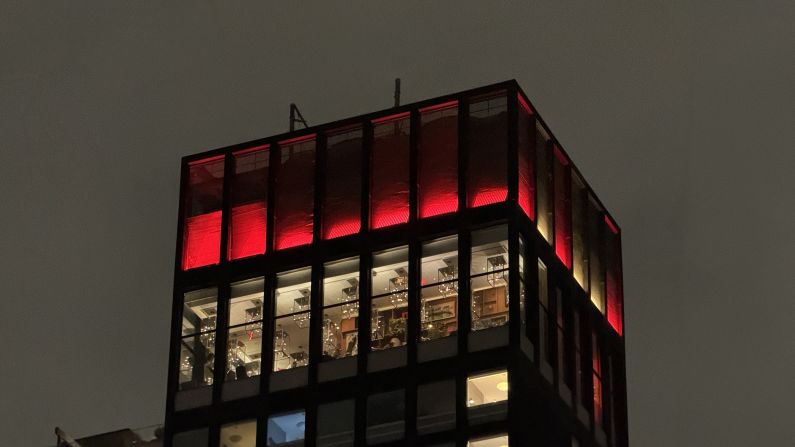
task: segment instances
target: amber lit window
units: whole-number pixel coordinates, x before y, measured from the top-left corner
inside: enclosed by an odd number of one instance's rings
[[[370,227],[376,229],[409,222],[409,149],[410,121],[409,112],[397,115],[378,119],[373,121],[373,135],[371,173]]]
[[[470,102],[467,126],[467,207],[476,207],[505,201],[507,197],[507,99],[504,93],[485,97],[475,98]]]
[[[475,439],[468,442],[467,447],[507,447],[509,444],[509,436],[506,434],[499,434],[501,435],[490,436],[482,438]]]
[[[604,232],[606,246],[605,250],[606,262],[606,282],[607,304],[607,316],[609,322],[619,335],[623,335],[623,295],[620,234],[616,225],[611,221],[609,217],[605,216],[604,221],[607,228]]]
[[[327,136],[326,164],[325,171],[325,186],[322,217],[323,225],[323,239],[331,239],[348,235],[358,233],[361,227],[361,188],[362,142],[362,127],[350,127],[329,132]]]
[[[420,128],[418,157],[418,184],[419,218],[425,218],[457,211],[458,207],[458,101],[431,106],[420,110]]]
[[[189,292],[184,294],[182,312],[181,346],[178,372],[180,390],[189,389],[213,384],[213,366],[215,349],[217,306],[217,288],[207,288]]]
[[[586,231],[588,195],[583,179],[576,172],[572,172],[571,200],[573,261],[572,270],[574,278],[580,285],[584,291],[588,292],[589,284],[588,248]]]
[[[269,153],[268,146],[244,150],[233,154],[234,171],[229,193],[231,206],[231,211],[229,224],[227,257],[232,260],[265,253],[266,238],[267,200]]]
[[[226,381],[242,380],[259,375],[261,370],[263,305],[264,299],[264,281],[262,277],[231,284],[231,294],[229,308],[227,350]]]
[[[274,355],[273,360],[273,371],[277,371],[306,366],[309,359],[309,333],[310,321],[311,269],[306,268],[278,274],[275,295],[275,314],[273,344]]]
[[[249,420],[222,425],[220,432],[220,445],[223,446],[248,447],[256,447],[257,420]]]
[[[275,248],[278,250],[312,243],[313,237],[315,142],[314,135],[280,142],[280,164],[276,178],[275,211]]]
[[[373,254],[372,276],[371,325],[371,350],[379,350],[402,346],[406,344],[408,313],[408,300],[409,290],[408,286],[409,268],[407,247],[401,247]]]
[[[554,202],[553,193],[553,176],[552,147],[551,138],[546,130],[537,121],[536,126],[536,141],[535,145],[536,153],[536,180],[537,202],[537,228],[540,233],[550,245],[553,241],[553,229],[554,221],[553,206]]]
[[[458,317],[457,303],[458,291],[458,240],[456,235],[424,243],[422,247],[421,276],[421,332],[420,337],[421,341],[433,340],[456,334]]]
[[[507,371],[503,370],[474,376],[467,378],[467,407],[474,407],[507,401],[509,384]]]
[[[508,226],[503,225],[473,232],[472,237],[472,250],[470,274],[472,330],[480,330],[507,324],[509,303],[508,286]]]
[[[593,196],[589,195],[588,203],[587,232],[589,251],[589,276],[590,286],[589,288],[591,301],[603,314],[606,312],[605,301],[605,274],[604,251],[604,239],[603,235],[604,223],[604,213],[602,208]]]
[[[325,264],[323,286],[323,318],[321,334],[322,351],[324,360],[329,360],[357,355],[358,351],[359,286],[359,262],[357,257]]]
[[[185,270],[220,263],[220,251],[224,162],[224,156],[219,156],[208,159],[190,163],[188,167],[188,176],[184,200],[184,208],[182,269]]]

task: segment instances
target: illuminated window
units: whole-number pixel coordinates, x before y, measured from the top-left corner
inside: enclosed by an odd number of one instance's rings
[[[228,446],[241,447],[256,447],[257,424],[257,420],[250,420],[222,425],[220,432],[220,446],[224,447]]]
[[[519,107],[518,114],[518,177],[519,181],[518,196],[518,202],[520,207],[530,219],[535,219],[535,179],[534,164],[535,152],[534,148],[535,142],[535,118],[531,108],[519,93],[518,98]]]
[[[571,172],[569,161],[560,149],[556,146],[554,150],[554,193],[555,251],[557,256],[563,263],[566,267],[571,268],[572,247],[571,234]]]
[[[402,346],[406,344],[408,313],[408,297],[409,293],[408,282],[409,269],[408,258],[408,248],[404,246],[374,254],[372,270],[371,331],[371,350],[379,350]]]
[[[589,277],[590,285],[589,289],[591,301],[603,314],[606,312],[605,303],[605,274],[604,251],[604,242],[603,231],[604,223],[603,219],[604,213],[601,207],[593,196],[589,194],[588,205],[588,215],[587,219],[589,248]]]
[[[568,354],[570,350],[567,340],[567,322],[566,307],[564,304],[563,294],[560,288],[555,287],[555,306],[556,310],[555,314],[557,341],[557,366],[559,378],[561,381],[571,388],[575,379],[570,366],[570,358]]]
[[[323,287],[323,318],[321,334],[321,341],[324,360],[329,360],[357,355],[358,351],[359,284],[359,262],[357,257],[325,264]]]
[[[508,447],[509,443],[509,435],[504,434],[499,435],[476,439],[468,442],[468,447]]]
[[[472,330],[478,330],[501,326],[507,324],[509,300],[508,289],[508,233],[507,226],[503,225],[473,232],[472,236],[471,277],[471,308]]]
[[[541,357],[549,366],[553,365],[554,353],[552,346],[552,334],[553,326],[549,303],[548,271],[546,265],[538,258],[538,290],[539,312],[539,343],[541,351]]]
[[[318,406],[317,427],[317,436],[316,445],[320,447],[353,447],[354,443],[354,428],[355,402],[352,398],[351,400],[322,404]]]
[[[594,422],[597,427],[603,428],[604,423],[603,414],[603,384],[601,358],[601,351],[599,343],[599,338],[596,332],[592,332],[591,342],[592,348],[592,372],[593,394],[593,406]]]
[[[418,146],[418,185],[419,217],[424,218],[454,212],[458,210],[458,101],[431,106],[420,110],[420,119],[421,125]]]
[[[234,172],[229,191],[231,208],[228,237],[228,259],[232,260],[261,254],[265,253],[266,237],[268,173],[269,161],[269,153],[268,146],[264,146],[233,153]]]
[[[367,425],[366,436],[368,444],[374,444],[384,442],[397,440],[403,437],[405,425],[404,421],[405,413],[405,393],[404,389],[371,395],[367,399],[367,414],[366,412]]]
[[[421,341],[433,340],[456,334],[458,317],[457,305],[458,289],[458,274],[459,268],[458,261],[457,236],[452,236],[424,243],[422,247],[421,278]]]
[[[323,209],[323,239],[331,239],[357,233],[361,230],[361,186],[362,144],[363,140],[361,127],[349,127],[328,132],[327,141],[325,176],[325,185]]]
[[[524,238],[522,234],[519,234],[519,285],[519,296],[520,318],[522,330],[521,333],[527,335],[527,306],[526,281],[528,277],[527,254],[527,246]]]
[[[572,271],[575,279],[584,291],[588,292],[589,286],[589,266],[587,238],[586,231],[588,195],[583,179],[576,172],[572,172],[571,198],[572,210],[572,216],[573,264]]]
[[[270,416],[268,419],[267,434],[267,447],[286,446],[303,446],[305,433],[305,411],[294,412]]]
[[[305,268],[288,272],[277,274],[275,297],[275,318],[273,342],[274,355],[273,360],[273,371],[285,370],[308,365],[310,315],[311,275],[311,269]]]
[[[184,200],[184,208],[182,268],[184,270],[220,263],[220,246],[224,165],[223,155],[213,158],[190,163],[188,167],[188,176]]]
[[[313,135],[280,142],[280,165],[276,174],[275,215],[275,248],[279,250],[309,244],[313,241],[315,140]]]
[[[213,384],[213,365],[215,349],[217,304],[217,288],[208,288],[185,293],[184,298],[182,316],[182,332],[180,358],[178,368],[180,390],[189,389]]]
[[[509,384],[507,371],[503,370],[475,376],[467,378],[467,407],[477,407],[483,405],[488,405],[497,403],[507,401]]]
[[[553,205],[554,201],[553,194],[553,178],[552,147],[551,138],[546,130],[537,121],[536,128],[536,141],[535,145],[536,153],[536,181],[537,203],[537,229],[544,239],[551,244],[553,241],[553,226],[554,222]]]
[[[370,227],[375,229],[387,227],[408,222],[409,218],[409,149],[410,121],[409,112],[373,120],[373,138],[371,162],[371,178]]]
[[[604,232],[606,247],[605,251],[606,261],[606,282],[607,304],[607,317],[610,324],[616,331],[619,335],[623,335],[623,295],[620,234],[616,225],[611,221],[609,217],[605,216],[605,224],[607,228]]]
[[[261,366],[262,342],[262,327],[264,292],[264,281],[262,277],[231,284],[231,295],[229,307],[229,324],[227,346],[226,381],[241,380],[260,375]]]
[[[505,201],[507,197],[507,99],[504,92],[497,94],[473,99],[469,105],[469,111],[467,125],[467,207],[476,207]]]

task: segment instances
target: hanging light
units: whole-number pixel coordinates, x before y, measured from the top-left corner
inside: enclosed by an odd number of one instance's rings
[[[400,307],[406,303],[408,298],[408,273],[403,267],[395,270],[398,276],[392,277],[389,281],[390,303],[396,308]]]
[[[293,320],[299,328],[308,328],[310,316],[309,312],[310,306],[310,293],[308,289],[302,289],[300,292],[302,296],[293,300],[292,311],[296,315],[293,315]]]
[[[352,286],[342,289],[339,299],[340,302],[345,303],[341,306],[342,318],[347,319],[353,318],[358,316],[359,305],[358,300],[358,280],[354,278],[347,279]]]
[[[458,293],[458,282],[456,281],[458,272],[455,264],[454,264],[452,259],[442,259],[446,266],[438,269],[438,280],[440,283],[437,288],[442,296],[447,297]]]
[[[487,258],[487,281],[492,287],[496,287],[499,285],[503,285],[505,281],[506,269],[506,263],[503,254],[498,254],[500,255],[492,256]]]

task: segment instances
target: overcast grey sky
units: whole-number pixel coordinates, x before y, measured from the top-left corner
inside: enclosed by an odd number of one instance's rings
[[[163,418],[180,156],[286,131],[288,103],[297,102],[309,122],[315,124],[390,106],[393,78],[402,77],[405,102],[512,78],[517,79],[624,230],[627,352],[631,443],[637,447],[791,445],[795,437],[795,258],[795,179],[795,1],[720,1],[341,2],[109,1],[4,1],[0,4],[0,283],[3,306],[0,316],[0,429],[2,445],[41,446],[52,443],[55,424],[77,436],[160,422]]]

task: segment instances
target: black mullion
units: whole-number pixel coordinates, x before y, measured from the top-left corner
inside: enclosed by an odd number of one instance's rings
[[[408,315],[406,341],[407,345],[407,377],[405,395],[405,438],[408,445],[413,445],[417,434],[417,369],[416,365],[417,357],[417,345],[419,341],[420,309],[420,274],[421,245],[415,238],[409,242],[409,271],[408,294]]]
[[[418,146],[419,142],[420,120],[419,112],[414,108],[410,113],[410,132],[409,139],[410,143],[409,152],[409,222],[412,223],[418,219],[418,177],[419,151]]]
[[[309,357],[308,362],[308,383],[306,388],[310,396],[317,395],[318,385],[317,386],[318,368],[322,353],[322,344],[320,343],[323,320],[322,294],[321,294],[324,271],[323,261],[317,261],[313,266],[311,272],[309,338],[307,349]],[[305,409],[305,442],[309,445],[315,445],[317,422],[317,402],[311,399],[307,399]],[[319,237],[319,227],[314,227],[315,237]]]
[[[507,100],[507,142],[508,146],[506,151],[507,155],[507,168],[506,179],[508,183],[508,189],[507,200],[511,205],[511,209],[515,208],[518,201],[518,138],[518,102],[517,91],[514,85],[506,90]]]
[[[260,407],[267,410],[271,399],[267,399],[271,374],[273,367],[273,342],[275,327],[275,292],[276,274],[271,271],[265,273],[263,295],[263,304],[262,335],[263,333],[260,375]]]
[[[468,171],[468,147],[466,140],[466,134],[469,110],[469,99],[463,96],[459,98],[458,117],[458,185],[458,208],[459,214],[467,209],[467,200],[466,179]]]
[[[457,330],[458,338],[458,353],[457,360],[458,366],[455,370],[456,390],[456,447],[463,447],[467,446],[468,418],[468,412],[466,402],[466,389],[467,368],[461,366],[467,352],[471,321],[470,265],[471,261],[471,233],[461,228],[458,235],[458,248],[459,270],[458,280],[459,284],[458,305],[458,326]],[[459,204],[465,203],[465,189],[459,192]],[[459,186],[464,182],[460,179]],[[459,124],[463,120],[459,119]]]
[[[372,123],[368,120],[362,124],[362,152],[361,175],[361,231],[364,233],[369,232],[370,226],[370,211],[369,213],[371,182],[370,176],[373,141],[373,128]]]
[[[359,264],[360,270],[359,312],[357,374],[356,381],[357,385],[355,395],[354,445],[358,447],[366,445],[366,419],[367,377],[367,361],[370,350],[371,326],[371,277],[372,253],[366,252],[361,255]],[[363,213],[367,211],[366,199],[363,199]]]
[[[268,176],[267,183],[268,187],[267,191],[266,220],[266,253],[271,253],[274,251],[275,227],[275,214],[276,178],[281,165],[280,158],[280,149],[278,145],[274,143],[269,146],[269,155]]]
[[[226,282],[217,288],[215,342],[215,349],[213,389],[213,398],[214,406],[219,407],[221,400],[222,387],[225,379],[228,334],[227,330],[228,322],[230,295],[230,284]]]

